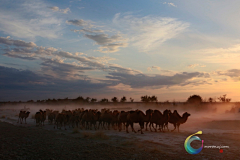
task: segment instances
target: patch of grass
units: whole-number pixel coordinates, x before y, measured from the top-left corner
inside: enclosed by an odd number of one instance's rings
[[[161,151],[155,147],[149,151],[151,152],[149,153],[159,153]]]
[[[1,116],[2,120],[3,119],[7,117],[4,115]]]
[[[90,138],[94,135],[91,133],[87,132],[83,132],[82,134],[84,138]]]
[[[98,131],[94,133],[93,137],[97,139],[109,139],[109,136],[105,134],[105,133],[101,131]]]
[[[77,127],[75,127],[72,132],[72,134],[80,133],[79,132],[79,131]]]
[[[103,139],[101,140],[105,139],[109,139],[109,136],[104,133],[105,132],[100,131],[96,131],[96,132],[92,134],[93,133],[87,132],[83,132],[82,134],[84,138],[97,139]]]
[[[35,120],[35,115],[34,114],[31,116],[33,120],[34,118]]]
[[[126,146],[130,146],[135,144],[135,142],[131,141],[125,141],[121,143],[121,145]]]

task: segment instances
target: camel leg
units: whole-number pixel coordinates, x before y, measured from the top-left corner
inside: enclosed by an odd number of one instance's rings
[[[149,126],[151,133],[152,131],[151,125],[153,128],[153,124],[154,123],[150,122]]]
[[[126,128],[126,133],[129,133],[128,130],[129,123],[127,121]]]
[[[133,132],[136,133],[136,132],[133,127],[133,123],[131,123],[131,127]]]
[[[25,120],[25,124],[27,124],[26,121],[26,117]]]
[[[167,131],[169,131],[168,126],[168,122],[164,124],[164,129],[166,126]]]
[[[118,127],[119,133],[122,129],[122,123],[120,121],[118,124]]]
[[[152,126],[154,129],[156,133],[157,131],[157,124],[156,122],[156,126],[155,129],[153,123]]]
[[[146,127],[145,131],[148,131],[147,126],[149,123],[150,122],[146,122]]]
[[[100,127],[101,121],[99,121],[98,125],[98,129],[100,129]]]
[[[179,133],[179,128],[180,124],[177,124],[177,127]]]
[[[173,126],[174,124],[174,129],[170,131],[173,132],[176,128],[176,124],[174,122]]]

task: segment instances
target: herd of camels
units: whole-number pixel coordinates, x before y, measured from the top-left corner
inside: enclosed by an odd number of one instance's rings
[[[102,109],[99,111],[96,109],[89,109],[79,108],[74,110],[62,110],[62,112],[47,109],[44,111],[41,110],[35,114],[34,119],[35,117],[36,126],[44,126],[45,119],[48,119],[49,124],[54,124],[54,128],[60,129],[64,127],[66,131],[66,125],[69,125],[69,129],[71,127],[75,128],[75,127],[83,129],[83,128],[88,129],[92,129],[93,126],[95,130],[102,128],[103,129],[110,129],[110,125],[115,130],[121,130],[126,128],[126,132],[129,133],[128,130],[130,124],[132,131],[136,133],[136,132],[133,126],[134,123],[138,123],[140,126],[140,131],[143,135],[144,123],[146,127],[145,130],[147,131],[149,127],[152,132],[152,127],[157,133],[157,127],[159,127],[159,130],[163,132],[166,128],[169,132],[168,123],[172,123],[174,127],[173,131],[177,128],[179,133],[179,126],[187,121],[190,114],[185,112],[181,117],[175,109],[173,113],[167,109],[162,113],[161,111],[157,110],[148,109],[145,113],[140,110],[130,111],[119,111],[117,110],[111,111],[108,109]],[[20,111],[19,116],[18,122],[22,123],[24,118],[26,124],[26,118],[29,116],[30,112],[26,111]]]

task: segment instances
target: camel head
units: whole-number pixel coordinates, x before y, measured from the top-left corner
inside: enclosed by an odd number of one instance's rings
[[[185,112],[182,117],[188,117],[192,114],[190,114],[186,112]]]
[[[146,115],[150,115],[154,112],[153,111],[152,109],[148,109],[147,111],[146,109]]]

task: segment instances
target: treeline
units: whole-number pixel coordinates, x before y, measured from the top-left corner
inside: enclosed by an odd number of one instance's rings
[[[63,99],[58,99],[52,98],[54,99],[39,100],[33,101],[35,100],[29,100],[26,102],[19,101],[15,101],[11,102],[12,101],[4,102],[0,102],[3,103],[61,103],[65,102],[86,103],[107,103],[111,102],[113,103],[117,103],[134,102],[134,99],[130,97],[130,98],[127,99],[125,96],[121,97],[120,99],[116,97],[110,98],[112,99],[104,98],[99,100],[95,98],[86,97],[86,98],[80,96],[74,99],[70,99],[67,97]],[[211,103],[218,102],[230,102],[231,100],[231,99],[226,97],[226,93],[225,95],[215,98],[210,97],[207,99],[205,98],[204,100],[201,96],[197,95],[193,95],[189,96],[187,100],[184,102],[189,103],[200,103],[207,102]],[[140,97],[142,103],[172,103],[173,105],[177,103],[184,103],[182,102],[177,102],[173,100],[172,102],[168,101],[168,100],[163,102],[159,102],[157,96],[154,95],[152,96],[145,95]]]

